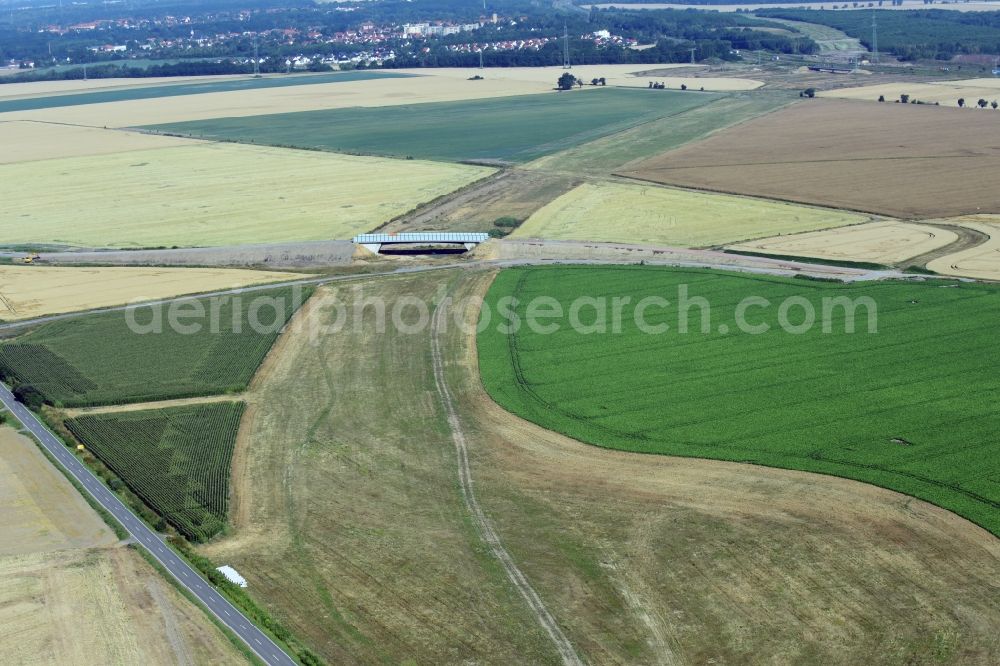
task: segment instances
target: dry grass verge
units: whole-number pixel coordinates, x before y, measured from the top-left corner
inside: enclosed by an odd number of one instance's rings
[[[761,661],[989,664],[1000,656],[996,582],[1000,577],[1000,543],[986,532],[945,511],[899,494],[843,479],[728,463],[629,454],[586,446],[513,417],[489,400],[479,383],[474,336],[449,325],[443,345],[446,376],[467,441],[473,478],[481,503],[504,543],[578,652],[588,663],[689,663]],[[457,663],[551,662],[554,656],[517,595],[510,590],[468,523],[458,487],[453,447],[434,387],[428,332],[375,331],[375,307],[368,307],[364,327],[320,335],[312,345],[307,325],[280,347],[258,388],[258,409],[243,442],[247,471],[237,489],[246,505],[231,537],[206,548],[212,556],[234,562],[266,604],[329,659],[339,662],[402,661]],[[348,307],[361,298],[385,297],[389,313],[402,297],[430,298],[445,286],[456,298],[482,296],[493,277],[489,272],[453,271],[366,281],[364,292],[338,291]],[[329,325],[336,310],[318,299],[311,317]]]

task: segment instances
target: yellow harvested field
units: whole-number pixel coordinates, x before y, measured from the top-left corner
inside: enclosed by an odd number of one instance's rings
[[[513,233],[511,237],[606,242],[647,243],[686,247],[705,247],[744,240],[862,223],[871,220],[870,216],[837,210],[816,208],[774,201],[653,186],[611,183],[593,183],[582,185],[561,196],[534,214]]]
[[[435,70],[419,69],[397,71],[420,75],[412,78],[374,79],[211,93],[152,99],[122,101],[3,113],[0,120],[34,120],[116,128],[228,117],[242,117],[266,114],[353,107],[369,107],[480,99],[549,92],[553,90],[562,68],[499,68],[486,70],[449,68]],[[678,65],[642,65],[577,66],[572,72],[586,81],[603,76],[613,85],[646,87],[650,79],[637,74],[644,71],[678,67]],[[746,79],[714,77],[652,77],[675,89],[685,82],[690,88],[722,91],[755,89],[763,82]],[[479,74],[485,80],[469,81],[469,77]]]
[[[817,96],[834,98],[877,102],[880,94],[890,103],[899,99],[901,94],[908,94],[911,100],[915,99],[933,104],[938,103],[942,106],[957,107],[959,98],[964,98],[967,107],[973,107],[981,97],[989,102],[996,100],[1000,101],[1000,79],[991,79],[982,78],[957,81],[948,81],[924,83],[900,82],[831,90],[820,92]]]
[[[8,427],[0,427],[0,501],[4,507],[0,530],[0,652],[10,664],[110,664],[245,663],[245,661],[202,611],[185,599],[133,550],[117,544],[117,538],[70,484],[42,455],[35,443]]]
[[[492,173],[494,169],[446,163],[366,157],[235,144],[199,144],[107,155],[0,165],[0,237],[7,243],[51,243],[89,247],[212,246],[266,242],[347,239],[358,233],[368,231],[424,202],[448,193]]]
[[[927,268],[940,274],[981,279],[1000,280],[1000,216],[988,216],[982,215],[942,220],[942,222],[963,226],[983,233],[989,236],[989,240],[984,244],[928,262]]]
[[[0,122],[0,165],[57,158],[107,154],[195,144],[195,140],[92,127],[84,127],[62,124],[25,121]]]
[[[475,81],[443,76],[423,76],[410,78],[386,78],[199,94],[151,99],[121,101],[14,112],[0,114],[0,120],[24,119],[118,128],[225,117],[242,117],[268,114],[352,107],[371,107],[488,98],[538,93],[554,87],[555,79],[547,86],[537,82],[498,79]]]
[[[244,74],[243,75],[163,77],[72,80],[41,81],[21,83],[9,83],[0,85],[0,100],[27,98],[60,94],[70,94],[82,92],[92,92],[125,88],[136,88],[179,83],[202,83],[237,78],[245,78]]]
[[[644,72],[684,68],[703,68],[688,64],[606,64],[602,65],[575,65],[570,73],[588,83],[595,78],[605,78],[608,85],[646,88],[649,81],[665,82],[669,88],[678,88],[682,82],[694,89],[704,87],[706,91],[734,91],[751,90],[764,86],[763,82],[751,79],[695,75],[683,77],[646,76]],[[465,80],[478,74],[488,80],[521,81],[539,84],[538,92],[551,89],[557,79],[566,71],[558,66],[548,67],[523,67],[475,69],[467,68],[413,69],[397,70],[404,73]]]
[[[150,300],[304,278],[302,274],[234,269],[97,267],[0,266],[0,319],[9,321],[124,304],[144,300]]]
[[[212,663],[237,664],[246,662],[208,618],[167,583],[136,552],[123,548],[78,550],[0,557],[0,651],[11,664],[75,664],[79,665]]]
[[[896,264],[945,246],[958,240],[958,236],[953,232],[931,226],[887,220],[826,230],[779,236],[730,246],[728,249],[778,255],[811,257],[825,259],[867,262],[883,264]]]
[[[87,548],[112,545],[117,539],[113,533],[77,492],[49,463],[34,443],[10,427],[0,426],[0,504],[3,508],[3,519],[0,524],[0,557],[56,551],[73,548]]]

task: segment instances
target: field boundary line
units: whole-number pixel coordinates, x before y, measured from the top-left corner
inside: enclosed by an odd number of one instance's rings
[[[769,197],[720,188],[712,188],[704,186],[684,185],[659,181],[624,172],[616,172],[611,175],[635,184],[650,185],[710,194],[721,194],[765,201],[797,205],[828,211],[842,211],[867,215],[873,218],[879,218],[899,222],[916,222],[917,220],[897,211],[892,213],[880,212],[855,208],[845,205],[834,206],[823,205],[810,201],[773,196]],[[760,240],[759,238],[749,238],[731,242],[732,244]],[[877,219],[871,219],[867,222],[880,221]],[[815,229],[811,231],[820,231],[824,229]]]
[[[701,165],[675,166],[665,166],[648,168],[643,170],[653,172],[680,171],[698,169],[774,166],[809,164],[831,164],[890,161],[925,160],[958,159],[966,159],[987,158],[991,155],[972,155],[946,154],[940,155],[888,156],[833,159],[790,160],[759,162],[733,163],[724,163]]]
[[[570,666],[583,666],[582,661],[572,645],[548,610],[539,596],[504,546],[493,525],[483,511],[474,492],[472,476],[468,458],[467,444],[450,390],[447,385],[440,339],[442,320],[446,318],[446,300],[437,306],[433,318],[431,332],[433,371],[438,394],[446,414],[457,456],[459,478],[464,501],[483,540],[504,569],[508,578],[528,604],[537,621],[549,636],[560,656],[563,664]]]
[[[150,401],[144,402],[101,405],[67,408],[62,410],[66,418],[76,418],[82,416],[105,414],[117,414],[129,412],[167,409],[175,407],[193,406],[231,402],[248,402],[247,392],[228,393]]]

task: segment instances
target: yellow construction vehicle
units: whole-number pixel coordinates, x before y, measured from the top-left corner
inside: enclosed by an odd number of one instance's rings
[[[25,264],[33,264],[40,256],[36,253],[32,253],[22,258],[22,262]]]

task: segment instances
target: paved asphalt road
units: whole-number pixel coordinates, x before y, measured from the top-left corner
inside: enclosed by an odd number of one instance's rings
[[[245,643],[265,664],[294,666],[296,662],[238,610],[184,560],[165,544],[163,538],[144,523],[128,508],[57,438],[22,404],[17,401],[7,386],[0,384],[0,400],[21,423],[36,437],[61,466],[71,474],[89,494],[127,530],[137,543],[146,549],[181,585],[187,589],[224,624]]]

